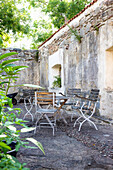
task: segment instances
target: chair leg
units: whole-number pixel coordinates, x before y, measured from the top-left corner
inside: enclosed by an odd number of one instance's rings
[[[44,115],[47,120],[48,121],[50,125],[53,130],[53,137],[54,135],[54,126],[52,122],[50,120],[46,114]]]
[[[67,124],[67,122],[64,116],[63,117],[64,111],[62,108],[59,113],[60,117],[61,117],[65,124]]]
[[[80,121],[78,120],[82,118],[82,116],[78,117],[80,118],[77,118],[75,122],[73,127],[75,127],[76,123]]]
[[[94,125],[95,129],[98,130],[98,129],[94,122],[89,119],[88,120],[89,122]]]
[[[34,135],[36,133],[37,125],[37,124],[44,115],[45,114],[41,114],[41,116],[37,118],[37,120],[35,124],[35,126]],[[39,127],[40,129],[40,124]]]
[[[27,115],[30,115],[32,119],[32,123],[34,119],[33,116],[30,112],[29,110],[24,116],[23,119],[24,120]]]
[[[97,131],[98,129],[94,122],[88,119],[85,119],[84,121],[80,123],[79,130],[77,131],[80,131],[83,124],[83,122],[84,124],[87,120],[91,125],[92,123]]]
[[[72,112],[71,119],[71,123],[73,119],[73,114]]]
[[[24,98],[24,105],[27,112],[26,113],[23,118],[24,120],[26,116],[29,115],[31,116],[33,122],[34,118],[32,113],[31,112],[31,111],[33,107],[33,103],[31,103],[31,98],[28,98],[30,108],[28,109],[26,101],[26,98]]]
[[[78,131],[80,131],[83,124],[84,123],[86,122],[86,118],[84,121],[80,123]]]
[[[78,118],[77,119],[74,124],[74,128],[77,122],[79,122],[80,123],[78,131],[80,131],[83,124],[84,124],[87,120],[90,125],[93,124],[93,125],[97,131],[98,129],[94,122],[89,119],[93,116],[92,115],[88,117],[87,117],[82,113],[84,112],[81,112],[82,114],[83,115]],[[78,121],[82,118],[83,118],[85,119],[81,122]]]

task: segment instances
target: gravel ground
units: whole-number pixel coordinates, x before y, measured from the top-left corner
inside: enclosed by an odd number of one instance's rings
[[[96,123],[98,127],[98,131],[96,131],[92,126],[91,128],[88,124],[84,124],[84,125],[79,133],[78,129],[77,131],[78,127],[77,125],[76,128],[73,128],[73,126],[74,122],[71,122],[69,118],[67,127],[63,122],[59,122],[59,128],[60,128],[67,133],[65,134],[69,136],[70,137],[78,139],[76,140],[82,142],[84,145],[92,149],[95,149],[99,151],[99,153],[105,157],[111,157],[109,158],[113,159],[113,125],[111,125],[104,123],[100,122],[99,124],[97,120],[96,119]]]
[[[74,129],[73,125],[76,118],[71,122],[70,118],[71,117],[66,115],[66,119],[68,123],[66,126],[62,120],[57,121],[57,125],[58,127],[54,137],[52,135],[52,131],[51,129],[47,129],[41,128],[40,130],[38,129],[36,135],[32,132],[21,134],[25,137],[32,137],[41,142],[43,146],[46,153],[46,155],[43,155],[41,151],[39,149],[34,151],[34,150],[23,148],[20,149],[17,155],[18,160],[23,163],[24,162],[26,162],[28,167],[32,170],[43,170],[47,169],[56,170],[88,170],[86,169],[95,170],[101,170],[105,169],[112,170],[113,168],[113,126],[102,122],[98,120],[94,120],[98,128],[98,131],[95,130],[94,127],[89,126],[89,124],[85,123],[82,128],[80,132],[78,132],[78,124]],[[18,107],[21,108],[23,112],[21,113],[20,118],[22,118],[26,112],[23,104],[18,104],[14,107]],[[27,122],[28,126],[34,126],[35,122],[31,122],[31,116],[25,118],[30,122]],[[33,113],[36,110],[32,110]]]

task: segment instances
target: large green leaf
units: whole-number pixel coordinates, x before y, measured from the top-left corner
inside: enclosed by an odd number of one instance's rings
[[[18,70],[22,68],[28,68],[28,66],[16,66],[12,68],[13,72],[15,70]]]
[[[0,137],[1,138],[7,137],[7,135],[3,134],[1,134]]]
[[[18,67],[13,67],[12,70],[16,73],[17,73],[22,70],[26,68],[28,68],[28,66],[16,66]]]
[[[8,57],[19,53],[13,52],[9,52],[11,53],[6,53],[0,56],[0,60],[1,60]]]
[[[23,84],[20,86],[30,87],[34,88],[38,88],[45,89],[45,88],[37,85],[29,84]]]
[[[4,79],[15,78],[20,78],[17,76],[11,76],[13,77],[9,76],[3,76],[3,74],[0,78],[4,80]]]
[[[4,69],[9,67],[13,67],[17,65],[15,64],[8,64],[3,67]]]
[[[10,76],[6,77],[6,79],[11,78],[15,79],[14,78],[16,79],[20,77],[18,76]],[[5,78],[4,77],[4,79],[5,79]]]
[[[22,127],[21,132],[25,133],[23,132],[27,132],[35,130],[35,127],[29,127],[31,128],[27,127],[29,128],[23,128]]]
[[[7,149],[10,150],[12,149],[5,143],[4,142],[0,142],[0,149],[2,147]]]
[[[11,83],[7,81],[5,82],[0,82],[0,85],[8,83]]]
[[[13,124],[13,122],[7,121],[5,122],[5,126],[9,126],[9,125]]]
[[[12,126],[13,125],[8,125],[7,128],[15,132],[16,132],[16,127]]]
[[[5,73],[7,73],[7,75],[13,75],[11,76],[15,75],[19,75],[20,74],[12,71],[10,71]],[[9,77],[12,78],[14,77]]]
[[[5,89],[1,88],[0,89],[0,90],[5,91]]]
[[[19,59],[10,59],[12,60],[7,60],[3,62],[2,61],[2,66],[3,66],[10,63],[21,60]]]
[[[41,143],[36,140],[33,138],[27,138],[25,139],[33,143],[37,146],[39,147],[39,148],[43,153],[44,154],[45,154],[44,149]]]

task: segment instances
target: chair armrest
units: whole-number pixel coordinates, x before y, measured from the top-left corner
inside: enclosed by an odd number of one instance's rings
[[[61,95],[66,97],[67,96],[62,93],[60,91],[59,94],[61,94]]]

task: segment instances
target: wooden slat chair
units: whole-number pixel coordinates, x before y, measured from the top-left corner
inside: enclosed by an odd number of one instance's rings
[[[90,125],[93,124],[96,130],[98,130],[96,125],[95,124],[91,119],[95,112],[97,105],[97,104],[99,101],[99,90],[97,89],[91,89],[90,93],[88,98],[83,97],[79,96],[77,96],[80,100],[80,105],[78,106],[74,105],[76,106],[73,106],[73,110],[74,108],[77,112],[78,110],[79,116],[76,120],[74,124],[74,128],[77,122],[80,123],[79,128],[78,132],[79,131],[80,131],[83,124],[84,124],[87,120]],[[80,121],[81,120],[83,121]]]
[[[36,133],[36,129],[37,127],[41,127],[42,126],[48,128],[46,127],[51,127],[53,130],[53,135],[54,137],[54,133],[56,125],[56,115],[57,109],[55,107],[55,103],[56,93],[54,92],[37,92],[39,91],[35,92],[35,103],[36,109],[37,119],[34,133]],[[44,122],[41,122],[42,118],[44,120]],[[46,120],[48,122],[45,122],[46,121],[43,118],[47,119]],[[50,126],[45,126],[48,125]]]
[[[24,120],[26,116],[30,115],[32,119],[33,122],[34,118],[34,114],[32,113],[32,109],[35,103],[35,91],[37,91],[37,89],[22,89],[21,92],[23,93],[24,105],[27,112],[25,114],[23,118]],[[47,89],[38,89],[38,92],[47,91]]]

